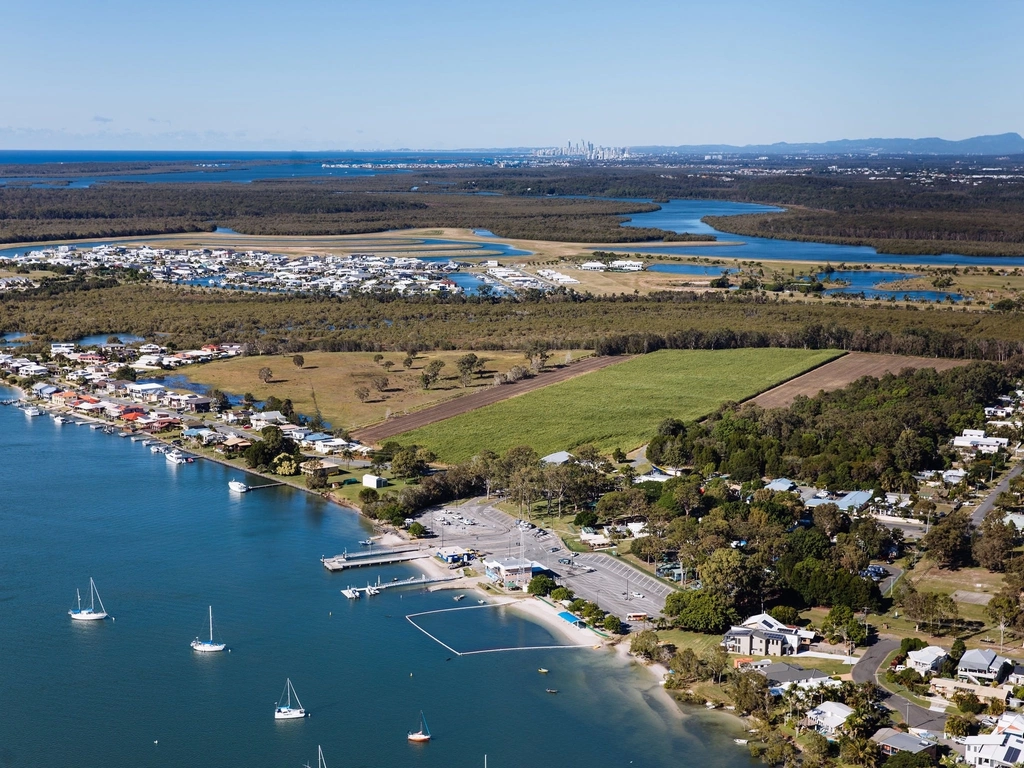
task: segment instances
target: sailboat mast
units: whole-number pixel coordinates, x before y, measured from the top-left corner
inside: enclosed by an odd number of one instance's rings
[[[93,579],[90,576],[90,584],[92,593],[94,594],[96,599],[98,599],[101,607],[101,611],[106,614],[105,608],[102,602],[102,599],[99,595],[98,590],[95,586]]]
[[[212,618],[212,604],[209,608],[209,618],[210,638],[210,642],[212,645],[213,641]]]
[[[81,613],[81,603],[80,590],[76,588],[77,603],[78,607],[78,612]]]

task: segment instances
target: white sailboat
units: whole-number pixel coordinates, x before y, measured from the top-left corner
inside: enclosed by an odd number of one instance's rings
[[[420,730],[416,732],[409,732],[407,738],[408,741],[414,743],[425,743],[430,741],[431,735],[427,726],[423,712],[421,710],[420,715]]]
[[[209,641],[203,640],[197,637],[191,643],[191,647],[194,651],[201,652],[217,652],[225,650],[226,646],[224,643],[218,643],[214,642],[212,620],[212,605],[209,608],[209,625],[210,637]]]
[[[93,580],[90,576],[90,607],[86,608],[82,608],[80,591],[76,589],[77,608],[72,608],[68,612],[72,620],[85,621],[103,620],[108,616]],[[97,600],[100,605],[100,610],[96,611],[95,604]]]
[[[306,713],[289,678],[286,678],[286,685],[281,697],[278,701],[274,716],[276,720],[305,718]],[[293,708],[291,700],[294,695],[296,706]],[[282,706],[281,700],[284,698],[285,702]]]
[[[323,756],[322,747],[318,744],[318,761],[317,768],[327,768],[326,762]],[[304,768],[311,768],[307,761]]]

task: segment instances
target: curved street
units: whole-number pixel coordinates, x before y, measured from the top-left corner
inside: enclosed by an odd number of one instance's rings
[[[890,708],[899,712],[907,721],[910,727],[924,729],[939,735],[943,733],[947,716],[943,713],[930,711],[910,702],[905,698],[885,690],[879,681],[879,668],[887,656],[900,645],[900,641],[889,637],[878,637],[873,645],[869,646],[859,662],[853,667],[852,676],[854,681],[860,683],[870,681],[879,686],[883,694],[883,702]]]

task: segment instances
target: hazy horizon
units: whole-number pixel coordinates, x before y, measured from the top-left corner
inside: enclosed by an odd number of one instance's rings
[[[342,4],[300,0],[285,6],[257,0],[148,6],[115,0],[96,6],[53,0],[8,8],[0,64],[9,75],[0,89],[0,148],[15,150],[358,151],[489,149],[557,146],[582,139],[604,146],[806,143],[841,139],[939,137],[951,140],[1024,130],[1024,64],[1017,55],[1016,29],[1024,18],[1024,5],[912,0],[896,4],[872,0],[853,7],[825,7],[812,2],[649,3],[639,9],[606,0],[529,1],[495,6],[460,0],[429,8],[409,0],[355,0]]]

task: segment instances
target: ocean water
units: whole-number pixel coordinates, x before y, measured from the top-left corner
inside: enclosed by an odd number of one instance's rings
[[[225,484],[242,473],[210,462],[176,467],[138,443],[70,424],[59,427],[46,415],[30,419],[12,406],[0,408],[0,686],[12,714],[0,720],[0,764],[107,768],[124,765],[158,768],[197,765],[289,767],[315,762],[318,743],[331,766],[479,766],[487,753],[490,766],[532,765],[754,768],[730,720],[701,712],[685,716],[644,686],[645,672],[619,664],[608,651],[558,648],[456,657],[405,620],[408,613],[453,607],[451,594],[395,589],[368,600],[347,601],[338,589],[417,574],[410,565],[361,569],[348,575],[327,573],[318,557],[357,548],[370,529],[359,516],[299,491],[278,487],[233,497]],[[430,631],[459,650],[559,643],[547,630],[500,607],[430,617]],[[83,626],[67,617],[77,587],[86,589],[94,576],[107,610],[116,619]],[[275,722],[271,713],[288,676],[311,717],[300,722]],[[200,657],[187,644],[206,630],[206,609],[212,603],[216,635],[232,652]],[[408,744],[405,737],[423,710],[435,739],[423,748]]]

